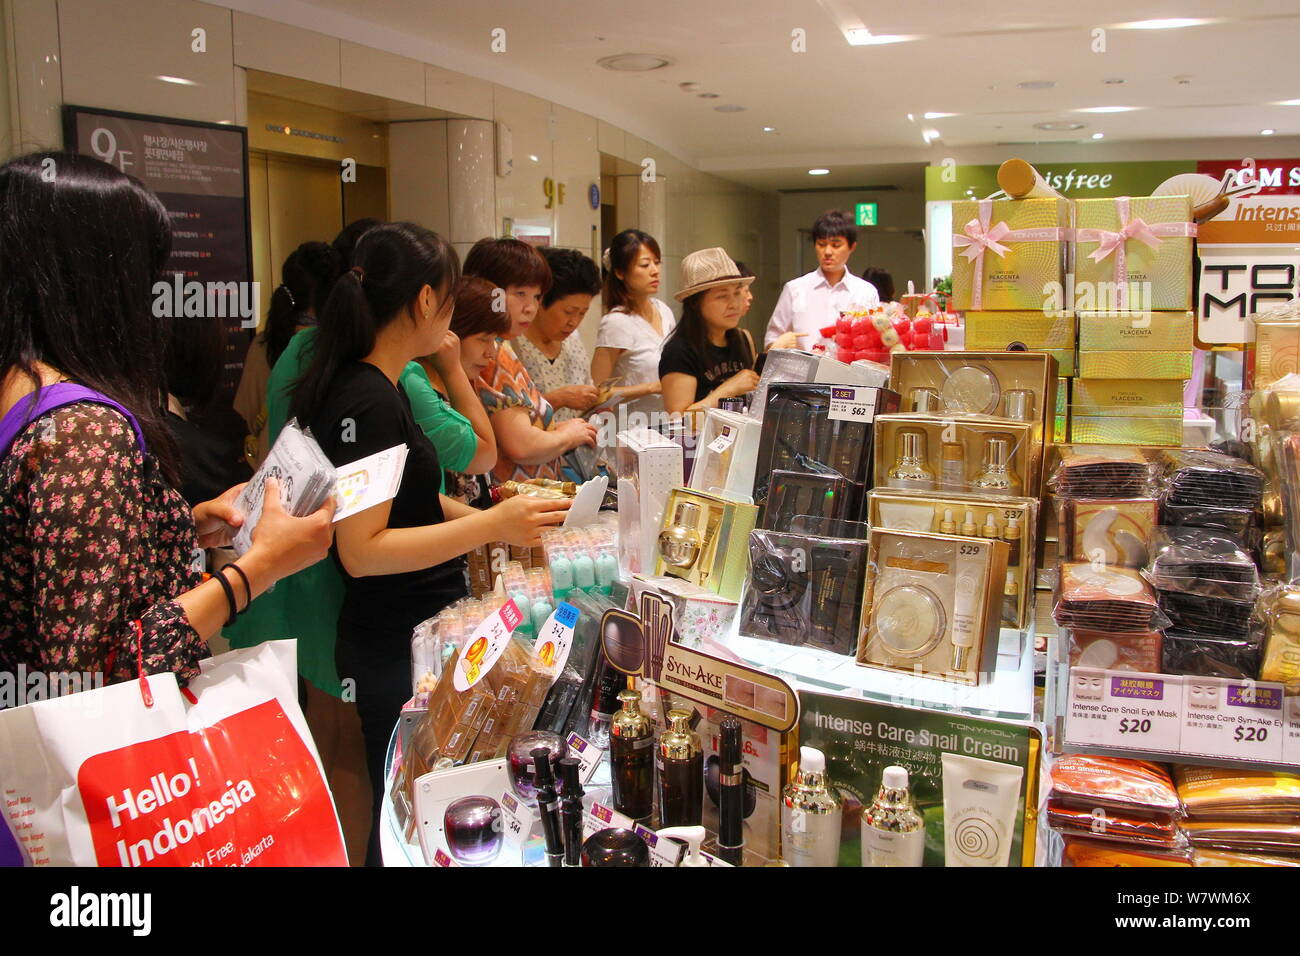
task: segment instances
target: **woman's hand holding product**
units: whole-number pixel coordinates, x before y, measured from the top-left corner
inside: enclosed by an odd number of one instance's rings
[[[572,503],[568,500],[541,498],[523,495],[519,495],[500,502],[487,512],[496,522],[497,534],[495,539],[520,547],[533,547],[540,544],[539,533],[547,528],[562,524]]]

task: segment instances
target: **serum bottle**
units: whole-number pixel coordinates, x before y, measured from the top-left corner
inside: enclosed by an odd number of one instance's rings
[[[925,838],[923,819],[916,809],[909,791],[909,775],[905,767],[889,766],[884,771],[882,784],[870,808],[864,813],[861,823],[861,850],[863,867],[921,867],[923,858]]]
[[[784,788],[782,804],[782,855],[784,862],[793,867],[836,867],[838,858],[841,828],[841,802],[828,789],[825,771],[825,757],[821,751],[810,747],[801,747],[799,768],[795,780]]]
[[[625,689],[617,695],[622,707],[614,716],[610,729],[611,780],[615,810],[639,822],[647,821],[652,814],[654,790],[654,742],[650,721],[639,709],[640,692]]]
[[[667,715],[669,728],[660,736],[656,759],[656,768],[658,775],[660,827],[696,826],[702,823],[704,780],[703,751],[701,737],[690,728],[691,711],[671,710]]]

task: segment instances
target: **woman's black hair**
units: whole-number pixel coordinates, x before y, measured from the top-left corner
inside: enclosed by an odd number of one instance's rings
[[[213,398],[220,383],[224,367],[227,338],[224,320],[216,316],[184,317],[173,320],[167,351],[167,385],[169,393],[173,395],[187,408],[201,408]]]
[[[265,330],[261,335],[266,346],[268,364],[273,367],[292,337],[297,326],[311,323],[313,316],[319,316],[330,291],[341,271],[339,255],[332,246],[323,242],[304,242],[286,258],[281,271],[281,283],[272,294]]]
[[[355,247],[350,270],[336,282],[318,319],[319,329],[309,365],[292,387],[290,415],[304,425],[311,422],[325,397],[338,368],[349,362],[360,360],[374,349],[378,332],[389,325],[403,309],[413,304],[426,284],[442,299],[453,292],[460,280],[460,264],[454,249],[442,236],[412,222],[390,222],[377,225],[365,232]]]
[[[550,267],[553,283],[543,296],[542,307],[547,309],[557,301],[572,295],[585,294],[593,297],[601,292],[601,278],[595,263],[587,256],[577,250],[555,247],[542,247],[539,251]]]
[[[17,369],[39,387],[36,362],[45,362],[75,382],[103,393],[133,412],[149,448],[170,484],[180,487],[176,448],[165,423],[166,351],[175,304],[171,299],[171,282],[160,283],[171,248],[171,228],[167,212],[156,196],[140,181],[95,158],[60,152],[41,152],[15,158],[0,166],[0,375]]]
[[[625,274],[630,269],[643,246],[647,247],[657,259],[662,259],[660,247],[656,239],[647,233],[637,229],[628,229],[616,234],[609,248],[609,266],[605,271],[603,290],[603,307],[606,312],[618,309],[631,312],[634,306],[632,296],[625,283],[616,273],[621,272]]]
[[[365,233],[383,221],[378,219],[369,217],[356,219],[344,227],[336,236],[332,242],[332,246],[338,255],[342,268],[346,269],[352,262],[353,253],[358,242]]]
[[[873,285],[876,289],[882,302],[890,302],[895,300],[895,285],[892,276],[887,270],[877,267],[869,267],[862,272],[862,279]]]
[[[701,311],[704,296],[708,289],[683,299],[681,317],[673,330],[669,333],[669,337],[680,336],[695,353],[702,357],[708,355],[709,340],[707,323]],[[726,331],[725,336],[727,350],[742,360],[746,368],[753,368],[756,359],[748,339],[739,326]]]

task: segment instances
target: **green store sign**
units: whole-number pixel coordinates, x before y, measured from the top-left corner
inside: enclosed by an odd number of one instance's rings
[[[1051,186],[1068,198],[1077,199],[1151,195],[1156,187],[1176,174],[1197,172],[1196,160],[1170,161],[1097,163],[1036,163],[1035,167]],[[965,166],[948,164],[927,167],[925,171],[926,201],[947,201],[985,198],[999,191],[996,175],[999,165],[973,165]]]

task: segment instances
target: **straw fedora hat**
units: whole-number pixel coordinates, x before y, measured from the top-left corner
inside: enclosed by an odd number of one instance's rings
[[[692,252],[684,258],[681,265],[682,287],[674,296],[678,301],[682,301],[688,297],[713,287],[738,283],[747,286],[753,282],[755,277],[740,277],[737,265],[720,246]]]

